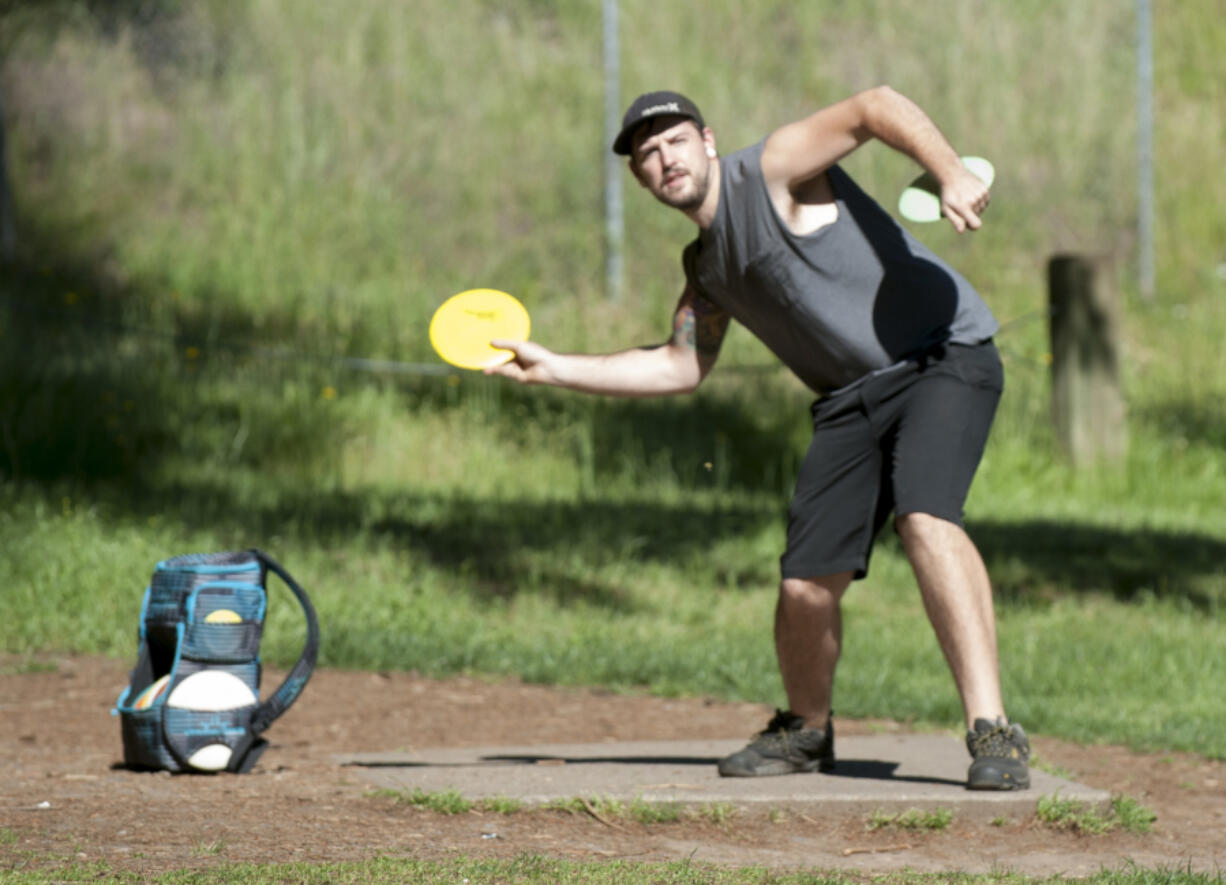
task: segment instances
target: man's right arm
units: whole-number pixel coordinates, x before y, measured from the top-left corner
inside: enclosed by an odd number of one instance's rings
[[[714,365],[729,323],[729,316],[687,286],[674,312],[672,334],[668,342],[655,346],[634,348],[606,355],[558,354],[534,342],[492,341],[493,346],[510,350],[516,355],[511,361],[485,370],[486,375],[501,375],[523,383],[552,385],[589,393],[619,396],[650,396],[686,393],[695,390]]]

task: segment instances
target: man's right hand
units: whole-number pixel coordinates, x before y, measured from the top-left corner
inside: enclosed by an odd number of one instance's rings
[[[557,379],[550,368],[550,361],[557,355],[542,345],[529,341],[511,341],[503,339],[493,339],[490,343],[493,347],[512,351],[514,357],[509,361],[485,368],[482,374],[504,376],[524,384],[546,384],[557,383]]]

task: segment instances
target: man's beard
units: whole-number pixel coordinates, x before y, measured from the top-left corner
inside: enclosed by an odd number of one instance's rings
[[[706,167],[706,173],[700,181],[693,174],[692,170],[687,170],[689,177],[694,183],[694,190],[688,195],[679,195],[671,198],[664,190],[657,196],[660,201],[673,208],[683,211],[692,211],[701,206],[705,200],[709,191],[711,176],[711,166],[709,162]]]

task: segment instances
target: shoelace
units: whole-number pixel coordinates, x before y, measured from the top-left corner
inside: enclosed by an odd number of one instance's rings
[[[991,731],[978,733],[971,740],[974,755],[1006,756],[1013,747],[1011,726],[1007,724],[1001,724],[994,727]]]

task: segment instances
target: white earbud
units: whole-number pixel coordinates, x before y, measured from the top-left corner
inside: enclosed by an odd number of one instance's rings
[[[709,157],[713,158],[717,156],[716,150],[712,147],[708,146],[706,149],[706,152]]]

